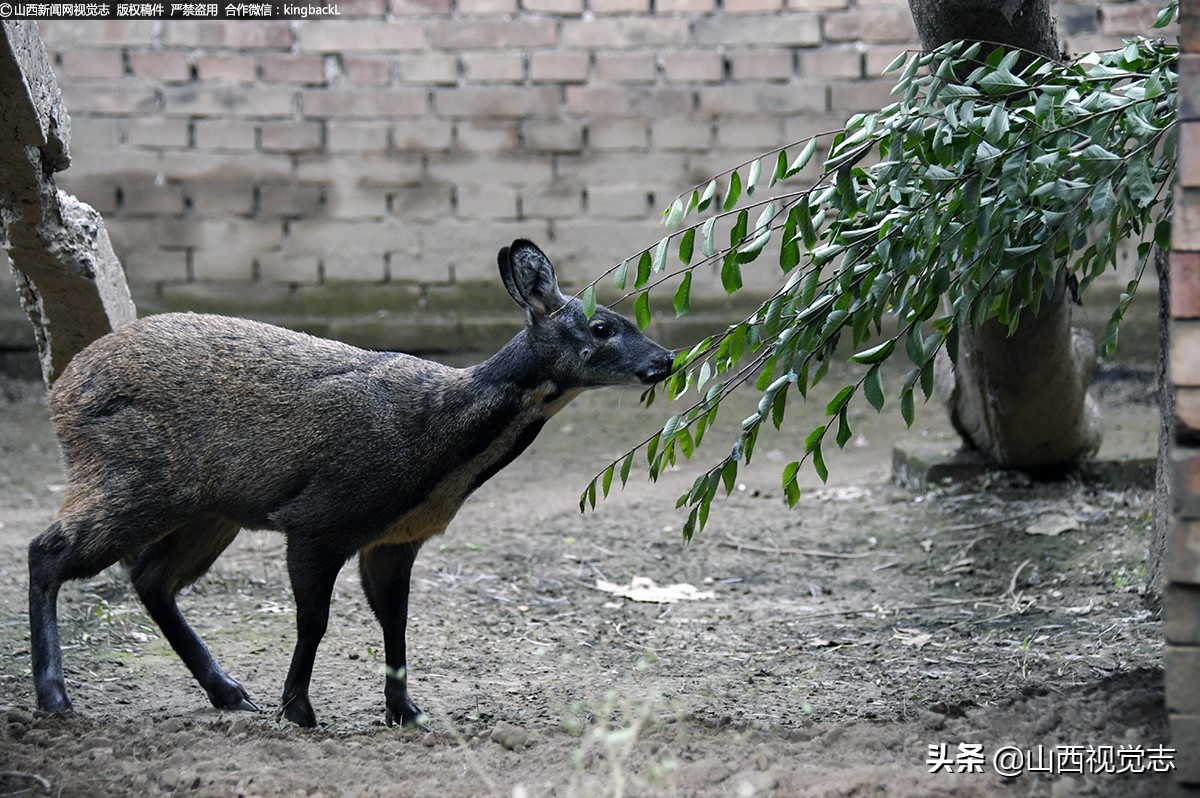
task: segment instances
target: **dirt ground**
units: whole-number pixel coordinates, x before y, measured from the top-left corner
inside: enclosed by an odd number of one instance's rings
[[[1142,488],[1065,481],[1039,484],[1004,474],[916,494],[888,483],[892,443],[909,437],[951,441],[939,408],[930,405],[907,431],[894,411],[853,417],[859,438],[829,457],[830,485],[821,486],[806,468],[802,503],[789,513],[779,488],[779,472],[823,410],[792,403],[787,433],[759,440],[756,467],[744,472],[732,498],[715,505],[709,527],[689,545],[682,545],[675,499],[719,449],[719,435],[688,465],[652,485],[637,477],[595,513],[579,514],[578,495],[590,476],[663,421],[661,404],[645,410],[632,392],[609,391],[583,396],[552,421],[528,452],[469,500],[446,536],[429,542],[416,563],[409,632],[411,693],[428,715],[432,733],[383,726],[381,634],[359,588],[356,567],[343,570],[312,686],[320,729],[303,731],[274,717],[294,638],[294,613],[278,534],[246,532],[180,604],[223,665],[264,707],[256,714],[215,711],[147,617],[119,568],[65,588],[59,604],[68,683],[77,713],[62,719],[31,711],[24,547],[52,520],[63,481],[38,385],[0,380],[0,776],[0,795],[513,796],[1158,796],[1167,789],[1161,662],[1161,620],[1143,592],[1151,494]],[[1149,372],[1110,369],[1098,386],[1108,427],[1107,458],[1151,455],[1155,423]],[[639,577],[665,587],[686,582],[708,598],[640,603],[597,588],[600,581],[628,585]],[[993,758],[1015,748],[1054,766],[1002,776]],[[1125,749],[1116,769],[1093,757]],[[734,425],[745,413],[727,407],[723,421]]]

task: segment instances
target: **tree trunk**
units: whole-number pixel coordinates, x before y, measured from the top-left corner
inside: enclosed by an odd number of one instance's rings
[[[49,385],[79,350],[114,327],[134,319],[136,314],[121,266],[113,252],[102,219],[95,210],[56,188],[51,174],[69,165],[69,120],[35,22],[0,21],[0,242],[8,252],[21,304],[34,326],[44,378]]]
[[[961,329],[957,363],[940,367],[939,392],[946,404],[953,424],[966,441],[1003,466],[1037,470],[1059,469],[1099,449],[1101,429],[1097,405],[1087,393],[1095,360],[1095,346],[1089,333],[1071,328],[1071,301],[1062,272],[1052,297],[1043,303],[1039,314],[1023,313],[1017,333],[1010,337],[1005,327],[997,322]],[[953,40],[992,42],[1019,47],[1056,60],[1060,54],[1048,0],[910,0],[910,8],[924,47],[929,50]]]

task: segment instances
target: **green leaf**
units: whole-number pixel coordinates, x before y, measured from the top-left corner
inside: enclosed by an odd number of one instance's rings
[[[697,207],[698,211],[702,212],[706,210],[712,201],[717,189],[717,182],[714,178],[708,184],[705,189]]]
[[[736,206],[737,202],[741,195],[742,187],[741,178],[738,171],[731,172],[729,188],[722,207],[725,212],[730,212]]]
[[[864,393],[869,403],[877,412],[881,412],[884,405],[885,401],[880,374],[880,368],[877,363],[869,369],[864,379],[863,384]]]
[[[743,285],[737,250],[732,250],[725,256],[721,272],[721,279],[722,285],[727,294],[732,294],[741,289]]]
[[[881,74],[886,75],[905,65],[908,58],[908,51],[903,51],[893,59],[883,70]]]
[[[669,250],[669,242],[670,236],[664,236],[655,247],[652,262],[652,273],[661,273],[665,268],[667,257]]]
[[[804,448],[805,454],[811,453],[820,443],[826,430],[825,425],[820,425],[813,429],[806,438]]]
[[[651,313],[649,303],[649,293],[644,291],[637,296],[634,304],[635,320],[640,330],[644,331],[649,325],[651,318]]]
[[[901,414],[907,426],[911,427],[914,419],[914,403],[912,386],[911,386],[901,392]]]
[[[685,210],[682,198],[678,196],[663,214],[665,227],[669,230],[674,229],[683,218]]]
[[[622,462],[620,470],[620,478],[622,485],[627,483],[631,470],[634,456],[634,452],[630,451]]]
[[[685,265],[689,265],[693,256],[696,231],[696,227],[691,227],[685,231],[680,240],[678,253],[680,261]]]
[[[628,263],[628,259],[624,259],[618,266],[614,274],[614,284],[617,289],[623,291],[626,286],[626,282]]]
[[[854,385],[847,385],[839,391],[839,393],[827,404],[826,411],[826,415],[831,417],[840,413],[846,405],[856,389]]]
[[[810,138],[796,158],[791,164],[785,176],[790,177],[796,174],[804,168],[811,159],[816,149],[817,139],[815,137]]]
[[[876,364],[881,362],[889,357],[894,349],[895,345],[894,339],[890,339],[878,345],[851,356],[850,360],[857,363],[866,364]]]
[[[738,465],[736,460],[731,458],[727,460],[721,470],[720,477],[727,495],[732,493],[736,485],[736,478],[738,470]]]
[[[836,440],[839,447],[843,449],[852,436],[852,431],[848,419],[848,415],[847,408],[843,408],[840,412],[838,418],[838,430]]]
[[[637,272],[634,285],[635,289],[643,287],[648,281],[651,274],[652,260],[649,250],[642,252],[638,263]]]
[[[715,229],[716,217],[711,217],[702,225],[701,232],[701,254],[706,258],[711,258],[715,252]]]
[[[686,315],[690,310],[690,290],[692,278],[692,272],[685,272],[682,280],[675,293],[673,302],[676,315],[677,318]]]
[[[1028,85],[1025,81],[1013,74],[1007,68],[988,73],[981,78],[978,84],[982,89],[990,95],[996,95],[1003,94],[1026,88]]]
[[[814,469],[823,483],[827,482],[829,474],[828,469],[825,463],[821,447],[819,442],[812,451],[812,458]]]
[[[586,319],[591,319],[596,310],[596,298],[594,285],[588,285],[584,290],[581,296],[581,300],[584,314]]]
[[[757,186],[758,181],[761,177],[762,167],[761,159],[755,159],[750,165],[745,187],[747,195],[752,196]]]
[[[614,462],[604,471],[602,479],[602,493],[603,497],[607,498],[609,494],[616,466]]]

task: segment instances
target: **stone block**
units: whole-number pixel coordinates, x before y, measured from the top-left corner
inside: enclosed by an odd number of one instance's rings
[[[648,194],[643,187],[621,185],[617,186],[600,184],[588,188],[586,205],[588,216],[604,220],[613,219],[644,220],[653,215],[656,210],[651,204]]]
[[[589,0],[588,5],[589,10],[598,15],[627,14],[641,14],[649,11],[649,0]]]
[[[61,45],[77,46],[133,47],[149,45],[154,39],[156,22],[149,20],[122,20],[110,19],[93,21],[73,20],[45,20],[38,23],[38,31],[46,45],[57,48]]]
[[[343,72],[349,83],[355,86],[380,87],[389,85],[392,81],[392,59],[387,57],[359,56],[347,56],[343,55],[340,60]]]
[[[157,90],[155,84],[135,79],[125,79],[117,83],[83,82],[71,84],[65,83],[60,86],[64,104],[72,115],[93,114],[116,115],[149,115],[157,109]]]
[[[760,81],[783,80],[791,78],[795,70],[793,51],[785,48],[755,48],[730,51],[727,56],[730,64],[731,77],[737,81]],[[822,74],[825,74],[822,63]]]
[[[653,83],[657,77],[657,60],[654,52],[646,51],[602,51],[594,54],[595,73],[598,80],[619,83]]]
[[[1195,756],[1195,752],[1200,750],[1200,713],[1180,713],[1172,711],[1168,717],[1171,746],[1176,750],[1175,763],[1176,768],[1172,775],[1173,781],[1178,784],[1193,785],[1200,785],[1200,757]],[[1185,793],[1172,793],[1171,798],[1182,798],[1197,795],[1196,790]]]
[[[581,214],[584,191],[582,185],[558,182],[548,186],[526,187],[521,190],[521,213],[524,218],[564,220],[577,218]]]
[[[706,113],[734,116],[753,116],[761,114],[770,114],[788,116],[811,113],[822,113],[827,109],[824,86],[808,81],[794,81],[786,84],[719,85],[711,87],[700,93],[700,110]]]
[[[646,86],[634,84],[620,85],[570,85],[566,87],[566,105],[569,113],[589,117],[631,117],[648,118],[689,114],[695,104],[692,89],[673,86]],[[714,87],[708,91],[715,91],[722,87]],[[700,96],[707,96],[707,91]]]
[[[789,14],[786,19],[776,16],[731,16],[719,15],[702,18],[696,21],[694,35],[696,44],[728,47],[815,46],[822,42],[820,16],[816,14],[799,14]],[[908,24],[911,29],[912,23],[910,17]]]
[[[230,49],[235,50],[266,49],[288,51],[292,46],[292,23],[287,21],[259,21],[229,20],[225,21],[190,21],[183,24],[163,26],[162,36],[164,45],[204,49]],[[321,25],[329,24],[323,21],[319,23],[299,23],[303,25]],[[152,39],[148,36],[143,41],[148,42]]]
[[[372,152],[381,153],[387,151],[390,129],[390,125],[383,121],[343,121],[331,119],[326,122],[326,146],[329,152],[335,153],[348,152]]]
[[[311,217],[318,213],[323,206],[323,192],[321,186],[294,184],[266,185],[260,187],[259,194],[258,212],[261,216],[272,217]]]
[[[325,253],[321,258],[323,279],[327,283],[348,282],[383,282],[386,278],[385,255],[383,250],[356,249],[347,251],[331,250]]]
[[[202,216],[249,215],[255,211],[255,193],[253,183],[243,181],[225,182],[189,181],[184,186],[184,193],[193,212]]]
[[[397,72],[400,81],[407,84],[441,85],[454,85],[458,79],[458,65],[456,57],[451,53],[428,52],[416,54],[401,54],[396,58]]]
[[[710,121],[702,119],[674,118],[666,118],[652,123],[651,134],[654,147],[664,151],[708,151],[713,145],[713,134],[714,126]],[[728,121],[721,125],[722,131],[726,125],[736,124]]]
[[[101,79],[119,79],[125,77],[125,66],[122,51],[113,49],[71,48],[58,53],[58,72],[63,78],[84,80]]]
[[[1200,120],[1190,120],[1181,122],[1179,129],[1179,145],[1178,164],[1180,185],[1189,188],[1200,188]]]
[[[523,0],[522,6],[526,11],[564,16],[573,16],[582,14],[584,5],[583,0]]]
[[[599,151],[643,151],[649,146],[648,129],[645,121],[641,119],[623,119],[608,118],[590,120],[587,128],[589,136],[588,140],[590,148]]]
[[[857,9],[825,14],[824,33],[826,40],[835,42],[846,41],[909,43],[918,40],[910,11],[904,7]]]
[[[725,12],[732,14],[754,14],[779,12],[783,7],[783,0],[723,0],[723,8]]]
[[[1176,446],[1171,453],[1172,477],[1172,499],[1176,515],[1179,519],[1189,521],[1200,520],[1200,449],[1190,447]]]
[[[529,120],[521,125],[521,137],[524,149],[533,152],[580,152],[583,145],[583,123],[574,120],[550,121]]]
[[[322,123],[314,121],[289,121],[267,122],[260,127],[260,145],[263,152],[311,152],[318,151],[322,148],[323,136]]]
[[[553,165],[550,160],[539,156],[531,157],[512,155],[502,157],[482,154],[435,153],[428,156],[429,176],[436,181],[450,183],[473,182],[489,182],[527,185],[550,183],[554,178]]]
[[[223,119],[200,119],[193,122],[195,147],[200,150],[233,151],[253,151],[256,147],[257,127],[252,121]]]
[[[406,120],[397,121],[392,127],[392,146],[397,150],[404,152],[438,152],[450,149],[453,143],[453,124],[449,121],[425,118],[410,121]]]
[[[285,117],[291,116],[293,109],[293,91],[279,88],[254,88],[216,84],[202,85],[189,84],[177,86],[162,86],[163,113],[167,115],[256,118]]]
[[[191,138],[190,121],[184,118],[135,117],[122,120],[127,143],[132,146],[142,148],[181,148],[189,146]]]
[[[257,254],[257,273],[260,280],[271,283],[300,284],[315,284],[320,278],[319,259],[316,254],[285,254],[276,250]]]
[[[1188,446],[1200,446],[1200,387],[1176,387],[1175,394],[1175,409],[1176,415],[1174,435],[1177,444]]]
[[[512,186],[485,184],[460,184],[457,188],[457,217],[467,220],[513,220],[517,219],[518,189]]]
[[[122,182],[121,189],[122,202],[119,213],[123,215],[140,216],[177,215],[184,212],[184,195],[182,187],[144,178],[140,179],[135,178]]]
[[[282,182],[292,175],[291,156],[280,154],[225,152],[221,153],[182,151],[171,154],[170,158],[162,160],[151,174],[161,173],[166,180],[191,180],[211,182],[245,182],[250,183],[267,180]]]
[[[475,117],[525,118],[529,117],[556,118],[559,113],[559,102],[557,92],[553,86],[460,86],[434,89],[434,107],[437,115],[452,118]]]
[[[689,43],[689,20],[679,17],[662,17],[628,16],[610,17],[598,16],[593,18],[572,19],[563,21],[560,46],[567,48],[594,49],[620,49],[631,47],[682,45]],[[720,42],[701,42],[707,44],[714,44]]]

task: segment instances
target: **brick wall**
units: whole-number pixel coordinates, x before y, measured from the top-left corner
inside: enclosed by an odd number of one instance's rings
[[[917,46],[906,2],[895,0],[340,0],[340,19],[296,22],[41,22],[73,123],[73,165],[59,183],[103,212],[142,311],[173,307],[216,309],[268,317],[355,317],[350,323],[323,324],[323,331],[379,345],[404,345],[403,338],[372,339],[393,319],[432,314],[447,319],[460,304],[485,315],[490,303],[512,315],[495,281],[494,253],[517,235],[540,241],[558,263],[564,285],[572,289],[657,237],[658,209],[675,193],[755,153],[837,126],[854,112],[885,104],[891,81],[874,78],[901,48]],[[1070,51],[1112,46],[1123,36],[1150,31],[1157,3],[1057,3],[1062,43]],[[460,343],[472,336],[451,321],[442,340]],[[776,278],[765,268],[746,277],[766,288]],[[706,290],[720,296],[715,278]]]
[[[1179,780],[1193,785],[1193,794],[1200,794],[1200,761],[1195,755],[1200,749],[1200,610],[1200,10],[1192,3],[1183,3],[1181,43],[1184,51],[1180,68],[1180,182],[1176,190],[1173,248],[1170,254],[1171,344],[1170,372],[1175,389],[1173,516],[1169,533],[1167,587],[1164,597],[1166,645],[1164,660],[1172,743],[1182,754],[1177,758]]]

